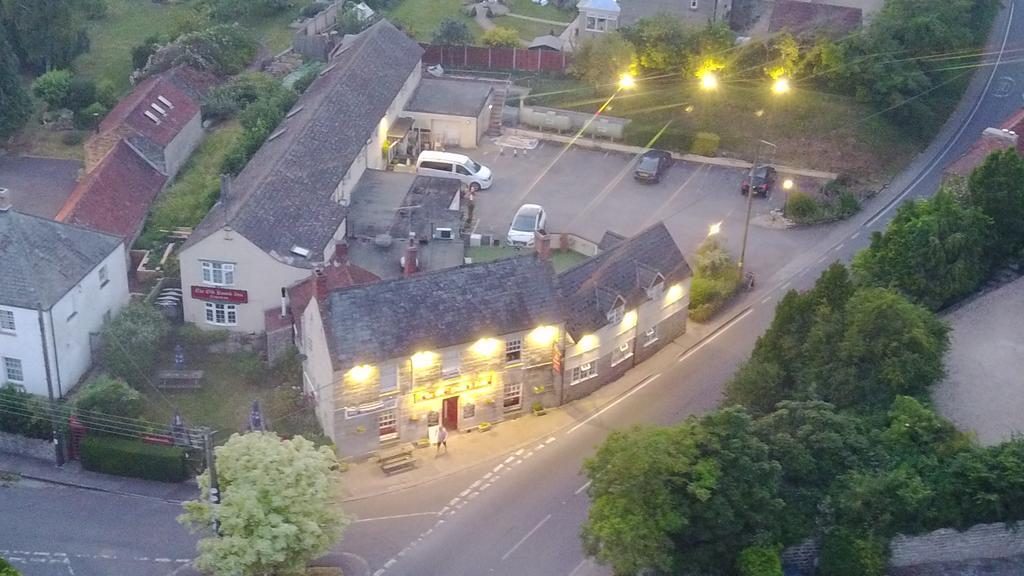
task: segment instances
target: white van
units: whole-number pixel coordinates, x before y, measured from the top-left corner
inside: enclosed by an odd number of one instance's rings
[[[489,168],[478,163],[464,155],[452,153],[435,151],[424,151],[419,154],[417,161],[417,174],[427,176],[452,178],[457,179],[467,184],[472,191],[489,188],[492,184],[492,174]]]

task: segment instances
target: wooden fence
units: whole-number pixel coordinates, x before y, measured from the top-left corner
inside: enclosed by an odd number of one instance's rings
[[[527,71],[540,71],[564,73],[571,62],[571,57],[564,52],[547,50],[530,50],[521,48],[499,47],[449,46],[422,44],[425,51],[422,62],[429,65],[439,64],[446,68],[470,68],[496,70]]]

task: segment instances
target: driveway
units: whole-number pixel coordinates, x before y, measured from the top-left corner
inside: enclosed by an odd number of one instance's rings
[[[4,155],[0,157],[0,187],[7,188],[10,192],[13,206],[18,211],[46,218],[53,218],[61,208],[76,184],[83,163],[74,160]]]
[[[527,156],[501,155],[491,142],[465,153],[494,170],[495,182],[492,188],[477,193],[476,232],[493,234],[503,239],[516,209],[525,202],[543,205],[548,213],[549,232],[570,232],[596,242],[609,230],[628,237],[661,220],[665,221],[685,254],[692,254],[708,233],[710,223],[722,222],[721,237],[738,258],[742,241],[746,200],[738,191],[746,170],[712,165],[677,161],[659,184],[641,184],[632,178],[634,157],[623,153],[574,148],[565,150],[561,143],[543,142]],[[789,261],[795,253],[812,245],[825,235],[826,227],[782,230],[761,225],[772,208],[782,208],[785,194],[778,185],[770,198],[754,198],[747,256],[750,269],[756,272],[774,270]],[[800,177],[796,186],[814,186],[812,181]],[[779,182],[788,176],[780,173]]]

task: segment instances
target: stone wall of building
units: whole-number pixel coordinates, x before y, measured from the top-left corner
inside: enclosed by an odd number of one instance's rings
[[[10,453],[52,462],[56,463],[56,457],[53,443],[49,441],[31,438],[4,432],[0,432],[0,452]]]

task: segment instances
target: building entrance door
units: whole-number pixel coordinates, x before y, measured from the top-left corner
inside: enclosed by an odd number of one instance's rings
[[[454,396],[443,400],[442,409],[442,415],[441,422],[444,427],[449,430],[458,430],[458,396]]]

